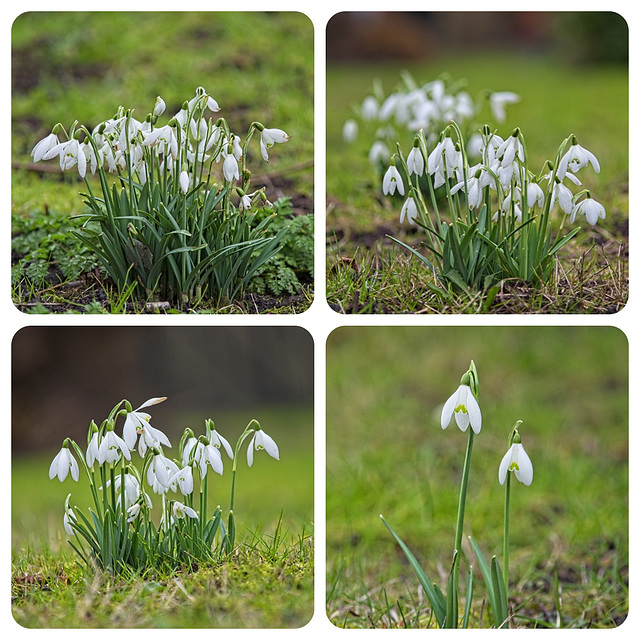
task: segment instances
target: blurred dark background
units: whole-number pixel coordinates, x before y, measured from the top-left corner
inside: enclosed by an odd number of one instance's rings
[[[18,453],[57,449],[65,437],[71,437],[83,445],[91,418],[99,424],[115,404],[125,397],[135,408],[151,397],[168,396],[167,402],[147,410],[153,415],[152,424],[176,439],[188,425],[200,434],[205,418],[212,418],[223,432],[215,416],[224,411],[250,411],[268,408],[312,407],[313,398],[313,339],[307,331],[294,327],[25,327],[15,335],[12,346],[12,452]],[[239,433],[228,433],[229,439],[235,439]],[[245,424],[232,427],[241,431]]]
[[[393,12],[346,12],[338,14],[329,21],[327,28],[327,58],[329,63],[342,61],[362,61],[433,58],[441,54],[464,54],[478,47],[486,51],[492,48],[498,51],[556,54],[563,62],[586,63],[626,63],[628,56],[628,27],[623,17],[613,12]]]

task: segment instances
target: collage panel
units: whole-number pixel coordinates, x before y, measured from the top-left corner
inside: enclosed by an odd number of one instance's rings
[[[336,627],[349,629],[462,628],[612,628],[621,625],[628,613],[629,559],[629,475],[628,344],[625,334],[615,327],[399,327],[352,326],[335,329],[327,343],[326,605],[328,618]]]
[[[313,337],[303,328],[273,327],[30,327],[19,330],[12,343],[12,445],[11,484],[12,612],[15,622],[23,628],[198,628],[275,629],[304,627],[313,616],[314,402]]]
[[[614,12],[394,12],[338,12],[327,24],[327,302],[341,314],[558,313],[612,314],[624,308],[628,299],[629,29],[624,17]]]
[[[180,313],[303,313],[313,302],[314,163],[314,24],[299,12],[90,12],[24,12],[14,20],[11,31],[12,203],[12,300],[16,308],[27,313],[157,314]]]

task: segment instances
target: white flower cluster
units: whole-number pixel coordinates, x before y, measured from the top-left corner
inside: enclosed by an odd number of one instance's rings
[[[151,113],[142,122],[133,117],[132,111],[120,107],[114,117],[102,122],[89,131],[75,122],[65,140],[59,141],[58,132],[64,128],[57,124],[51,133],[35,145],[31,153],[34,162],[59,158],[60,167],[64,171],[77,167],[79,175],[84,178],[88,170],[94,175],[99,168],[109,172],[124,172],[137,178],[141,184],[166,172],[185,194],[193,185],[196,168],[214,161],[222,163],[223,178],[230,183],[240,180],[240,164],[246,151],[239,136],[229,131],[225,121],[221,118],[214,122],[207,114],[219,112],[220,108],[216,100],[207,93],[204,88],[198,87],[193,98],[183,103],[182,108],[163,126],[156,126],[158,117],[164,113],[166,107],[163,99],[158,97]],[[281,129],[269,129],[258,123],[252,123],[245,141],[247,144],[254,130],[260,131],[260,148],[263,159],[268,162],[268,150],[276,143],[286,142],[290,137]],[[248,200],[243,200],[243,208],[247,208]]]
[[[117,505],[121,505],[121,496],[124,496],[124,506],[130,523],[136,520],[143,509],[152,509],[152,503],[149,493],[143,489],[145,483],[152,493],[163,496],[169,492],[190,496],[194,490],[194,470],[201,481],[205,478],[209,466],[218,474],[223,475],[222,448],[232,461],[235,455],[229,442],[207,421],[207,435],[196,438],[191,429],[186,429],[181,444],[181,459],[173,459],[165,455],[163,447],[171,448],[170,439],[162,431],[150,425],[151,416],[142,409],[164,402],[165,397],[156,397],[148,400],[135,410],[124,411],[125,417],[121,438],[114,432],[114,420],[106,420],[100,430],[92,421],[86,454],[82,457],[82,452],[68,437],[50,465],[49,477],[64,481],[70,472],[73,480],[79,481],[79,465],[71,450],[72,445],[90,477],[96,464],[113,468],[123,461],[123,473],[115,476],[114,485]],[[272,438],[258,427],[254,421],[256,426],[247,451],[247,463],[252,466],[254,450],[264,450],[275,459],[279,459],[279,448]],[[174,500],[171,505],[173,518],[198,517],[197,512],[191,507]],[[65,508],[64,525],[67,532],[72,535],[73,514],[67,503]],[[143,460],[143,474],[131,462],[135,449]],[[108,479],[106,487],[112,483]]]
[[[483,101],[475,101],[468,92],[458,87],[462,82],[447,82],[440,78],[418,86],[409,75],[404,74],[404,85],[384,98],[381,90],[374,91],[374,95],[368,95],[357,109],[357,118],[348,118],[343,127],[343,139],[347,142],[353,142],[357,137],[359,129],[359,121],[365,126],[375,126],[375,139],[369,151],[369,159],[372,164],[385,163],[391,154],[390,150],[399,138],[399,132],[403,130],[411,132],[424,131],[429,143],[434,142],[441,130],[453,119],[461,125],[474,122],[482,107]],[[505,106],[519,101],[519,96],[512,92],[486,92],[482,95],[487,99],[494,118],[499,123],[504,122],[506,115]]]
[[[548,203],[549,211],[556,203],[572,224],[578,215],[583,215],[592,226],[606,216],[604,207],[592,197],[587,189],[574,195],[565,183],[565,179],[576,185],[582,184],[575,173],[590,164],[597,174],[600,170],[599,162],[592,153],[578,144],[575,136],[571,136],[569,149],[561,156],[555,168],[549,161],[543,173],[536,175],[529,171],[522,134],[518,128],[506,140],[485,127],[479,137],[471,142],[463,152],[460,142],[455,142],[447,129],[425,159],[417,139],[406,160],[407,176],[410,182],[412,174],[419,177],[429,173],[435,190],[452,179],[450,194],[454,195],[459,191],[465,191],[469,210],[478,209],[490,201],[490,194],[495,194],[497,203],[492,211],[492,218],[495,222],[503,215],[512,215],[517,222],[522,222],[522,211],[525,205],[530,212],[533,208],[543,209]],[[402,178],[393,161],[383,179],[383,193],[390,196],[397,190],[402,196],[406,192]],[[418,216],[418,208],[411,194],[402,207],[400,221],[415,222]],[[478,153],[481,161],[471,166],[468,161],[468,156]]]

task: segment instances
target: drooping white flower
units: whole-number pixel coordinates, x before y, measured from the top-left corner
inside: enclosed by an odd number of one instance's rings
[[[373,120],[378,117],[379,103],[377,99],[373,96],[366,96],[361,105],[361,114],[364,120]]]
[[[414,174],[421,177],[424,173],[425,167],[425,163],[424,158],[419,148],[414,146],[409,153],[406,161],[409,174]]]
[[[573,223],[577,215],[584,215],[590,225],[595,225],[600,218],[606,218],[606,214],[604,206],[589,196],[588,197],[576,204],[571,212],[570,222]]]
[[[157,96],[154,105],[153,111],[153,115],[158,116],[163,115],[161,114],[165,112],[166,105],[163,99],[159,96]]]
[[[233,153],[227,153],[224,160],[223,167],[223,173],[224,177],[227,182],[233,182],[239,179],[239,168],[238,163]]]
[[[42,160],[44,155],[50,150],[55,147],[59,145],[60,143],[56,134],[51,133],[41,140],[35,145],[30,154],[35,162]]]
[[[534,182],[530,182],[527,186],[526,195],[526,203],[529,208],[533,208],[536,205],[540,207],[544,206],[545,194],[543,190],[540,185]]]
[[[553,207],[556,201],[557,201],[562,211],[567,215],[572,213],[573,209],[573,195],[569,189],[565,185],[560,182],[556,181],[552,189],[551,202],[551,207]]]
[[[383,194],[388,195],[393,195],[397,189],[400,195],[404,195],[404,186],[402,178],[396,167],[392,163],[387,170],[383,178],[383,184],[382,186]]]
[[[279,450],[277,445],[273,439],[260,428],[258,427],[255,432],[253,437],[250,442],[247,451],[247,464],[251,467],[253,463],[254,450],[257,451],[264,450],[272,457],[277,460],[279,460]]]
[[[58,156],[61,170],[66,171],[77,165],[79,175],[84,179],[86,172],[86,166],[87,160],[79,142],[75,138],[52,147],[42,155],[42,160],[48,160]]]
[[[353,119],[349,119],[343,124],[342,134],[343,140],[348,143],[352,143],[356,140],[358,133],[358,126],[357,122]]]
[[[406,218],[408,224],[414,224],[416,219],[418,218],[418,210],[417,206],[413,197],[409,196],[405,201],[402,207],[400,217],[400,224],[403,224]]]
[[[475,434],[480,432],[482,424],[482,417],[479,405],[470,387],[465,384],[461,384],[458,388],[448,399],[444,405],[441,416],[441,425],[442,429],[447,429],[453,417],[461,431],[465,432],[470,424]]]
[[[505,139],[496,152],[497,156],[500,160],[503,167],[513,164],[516,160],[522,162],[526,161],[525,160],[524,148],[519,138],[519,133],[517,129],[506,140]]]
[[[78,481],[79,477],[79,467],[77,462],[69,449],[69,442],[65,441],[60,451],[54,458],[50,466],[49,473],[49,478],[52,479],[57,476],[61,483],[64,481],[69,473],[70,472],[73,480]]]
[[[506,111],[505,109],[506,105],[517,103],[520,99],[519,95],[513,92],[506,91],[504,92],[492,92],[489,96],[490,107],[494,117],[497,122],[504,122],[506,115]]]
[[[217,448],[210,442],[206,444],[200,442],[199,445],[201,447],[196,455],[199,455],[198,461],[199,463],[201,473],[201,477],[205,478],[207,471],[207,465],[208,463],[217,474],[222,475],[223,471],[223,464],[221,454],[218,448]]]
[[[531,461],[523,446],[520,442],[514,442],[502,459],[499,469],[499,480],[500,484],[504,484],[506,477],[508,471],[513,471],[518,480],[527,486],[530,485],[533,479],[533,469]]]
[[[148,485],[151,486],[155,493],[162,494],[169,490],[171,486],[171,479],[179,470],[177,464],[162,454],[158,454],[153,456],[148,468],[146,480]]]
[[[156,397],[148,400],[133,411],[127,413],[123,429],[123,437],[125,442],[130,450],[134,448],[138,433],[143,433],[146,428],[150,427],[150,421],[151,417],[148,413],[140,411],[142,409],[163,402],[167,397]],[[152,432],[158,441],[165,444],[168,443],[168,438],[166,443],[162,442],[161,436],[167,438],[164,434],[155,428]]]
[[[219,449],[222,445],[229,458],[233,460],[234,457],[232,448],[229,442],[214,428],[211,432],[210,437],[210,441],[211,445]]]
[[[260,143],[261,153],[264,160],[268,162],[268,154],[267,150],[272,147],[276,143],[283,143],[289,140],[289,135],[281,129],[273,128],[264,128],[261,133]]]
[[[177,501],[173,502],[172,510],[173,516],[178,519],[183,519],[188,516],[188,517],[197,519],[198,515],[194,509]]]
[[[573,141],[571,146],[561,159],[558,165],[557,175],[560,179],[564,178],[568,171],[575,173],[586,165],[591,164],[596,173],[600,173],[600,166],[598,161],[594,154],[589,151],[578,144],[574,136]]]
[[[88,445],[86,454],[85,459],[88,467],[92,468],[94,463],[98,458],[99,444],[99,440],[98,431],[96,430],[93,434],[91,439]]]
[[[112,430],[108,430],[104,435],[99,446],[97,459],[100,464],[113,464],[118,462],[121,454],[128,460],[131,458],[130,451],[125,441],[121,438]]]
[[[65,510],[63,518],[63,526],[65,531],[69,536],[74,535],[75,531],[73,528],[72,523],[75,523],[77,520],[76,516],[72,508],[68,507],[68,501],[65,505]]]
[[[194,484],[192,468],[189,464],[181,469],[169,479],[170,486],[173,491],[180,491],[184,496],[189,495],[193,492]]]
[[[389,151],[387,145],[383,142],[377,139],[372,145],[369,152],[368,157],[370,164],[376,165],[379,163],[388,161],[389,155]]]
[[[186,194],[189,189],[191,178],[189,174],[186,169],[181,171],[179,178],[179,182],[181,191]]]

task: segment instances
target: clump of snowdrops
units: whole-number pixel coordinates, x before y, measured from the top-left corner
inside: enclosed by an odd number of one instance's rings
[[[379,81],[374,82],[373,89],[360,104],[353,107],[354,115],[343,124],[343,137],[346,142],[353,142],[360,135],[372,141],[368,156],[370,162],[383,173],[388,165],[388,160],[399,141],[407,140],[407,132],[412,136],[419,131],[423,131],[428,144],[435,144],[441,131],[452,120],[458,122],[463,131],[470,136],[477,130],[482,113],[488,107],[495,122],[504,123],[506,116],[506,107],[519,101],[520,97],[512,91],[483,91],[474,98],[466,89],[466,79],[454,79],[447,74],[421,84],[417,83],[411,74],[405,71],[401,74],[401,83],[387,96]]]
[[[86,449],[68,437],[50,465],[49,477],[63,481],[70,475],[75,482],[82,476],[88,481],[93,503],[93,507],[81,508],[72,502],[69,493],[64,506],[63,526],[80,561],[90,569],[97,567],[115,574],[152,568],[173,569],[220,561],[234,549],[236,528],[234,510],[235,486],[238,458],[244,442],[251,437],[246,451],[248,467],[252,466],[255,452],[263,450],[277,460],[279,456],[278,445],[253,419],[240,435],[234,448],[217,430],[210,419],[205,420],[204,433],[198,436],[189,428],[184,429],[175,458],[167,450],[173,446],[166,434],[151,425],[151,417],[144,409],[164,401],[165,396],[148,399],[135,411],[127,400],[119,401],[99,427],[93,420],[88,427]],[[232,472],[231,492],[226,519],[220,505],[209,513],[209,488],[212,472],[223,475],[223,454],[231,460]]]
[[[248,159],[251,139],[258,134],[261,157],[268,162],[270,148],[289,139],[285,131],[252,121],[244,137],[232,132],[225,118],[212,116],[221,109],[216,100],[199,86],[194,97],[184,102],[180,110],[162,126],[159,121],[165,110],[165,102],[158,96],[152,109],[142,121],[136,119],[132,110],[120,106],[114,116],[89,129],[75,121],[67,131],[61,123],[55,125],[51,133],[35,145],[31,154],[35,161],[58,158],[62,171],[75,170],[85,181],[87,192],[82,195],[88,208],[80,237],[96,254],[119,290],[139,300],[161,299],[180,303],[210,298],[218,301],[235,298],[243,292],[259,268],[279,250],[287,228],[271,233],[269,228],[275,214],[263,188],[252,191]],[[90,176],[97,176],[99,188],[94,190],[95,181]]]
[[[443,405],[441,416],[441,426],[444,431],[453,420],[461,431],[469,433],[462,470],[452,557],[446,591],[442,590],[437,583],[429,579],[411,551],[382,515],[380,517],[405,554],[427,596],[436,623],[439,628],[467,628],[469,623],[474,587],[473,567],[469,564],[466,582],[465,603],[461,618],[459,612],[459,574],[463,553],[462,543],[465,511],[474,439],[482,430],[482,414],[479,403],[479,380],[476,366],[472,360],[468,370],[461,378],[459,386]],[[507,628],[512,615],[509,609],[509,532],[511,477],[512,473],[518,481],[528,487],[533,481],[533,465],[522,444],[520,433],[522,421],[518,420],[511,429],[507,441],[507,450],[497,467],[498,482],[505,487],[504,509],[503,560],[502,568],[496,554],[488,561],[477,542],[469,536],[469,542],[483,578],[495,628]]]
[[[564,226],[584,218],[591,226],[606,216],[604,206],[594,199],[588,189],[583,188],[577,173],[589,165],[596,173],[601,170],[596,156],[580,145],[573,134],[562,141],[553,157],[536,170],[531,166],[523,132],[517,127],[504,139],[487,125],[479,129],[479,136],[467,142],[459,125],[452,121],[444,128],[435,144],[430,144],[427,133],[419,130],[407,155],[398,143],[382,182],[384,194],[391,196],[398,194],[404,198],[399,220],[424,229],[426,237],[423,243],[429,257],[393,238],[426,265],[435,277],[434,291],[446,296],[453,289],[458,291],[485,290],[503,280],[511,278],[534,284],[548,281],[553,273],[557,252],[579,232],[578,226],[566,232]],[[560,224],[553,223],[553,212],[559,209]]]

